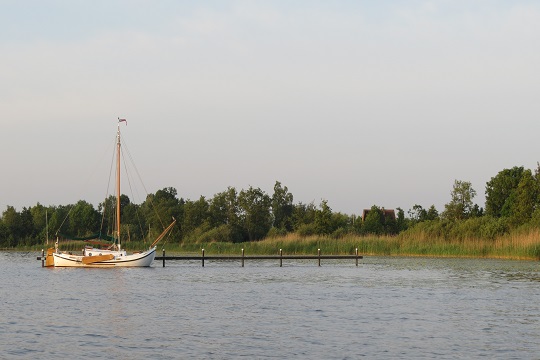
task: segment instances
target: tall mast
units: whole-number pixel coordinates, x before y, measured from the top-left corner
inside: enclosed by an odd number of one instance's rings
[[[120,121],[118,122],[117,139],[117,164],[116,174],[117,172],[116,181],[116,212],[117,232],[118,246],[118,250],[121,250],[120,237],[121,232],[120,231],[120,168],[121,170],[120,163],[120,149],[121,145],[120,140]]]

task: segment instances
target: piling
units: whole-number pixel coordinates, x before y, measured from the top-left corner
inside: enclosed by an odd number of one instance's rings
[[[206,250],[202,249],[202,267],[204,267],[204,255],[205,251]]]
[[[320,258],[321,254],[321,250],[319,248],[318,251],[318,265],[320,268],[321,264],[321,256]]]
[[[282,249],[279,249],[280,255],[280,267],[282,267],[282,260],[283,258]]]
[[[244,267],[244,254],[245,256],[244,251],[244,249],[241,249],[242,253],[242,257],[241,266]]]
[[[165,267],[165,259],[166,259],[165,255],[165,251],[164,247],[162,251],[163,255],[163,261],[162,259],[163,263],[162,266]]]
[[[41,263],[42,267],[45,267],[45,254],[44,249],[42,249],[41,258]]]

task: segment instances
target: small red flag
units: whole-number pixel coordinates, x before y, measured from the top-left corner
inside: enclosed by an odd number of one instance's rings
[[[121,122],[125,122],[127,126],[127,120],[126,119],[122,119],[118,118],[118,122],[120,123]]]

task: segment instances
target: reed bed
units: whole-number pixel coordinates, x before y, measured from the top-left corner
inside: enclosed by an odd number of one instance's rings
[[[420,256],[453,257],[499,258],[516,259],[540,259],[540,230],[533,230],[525,233],[502,236],[492,240],[488,239],[469,238],[456,240],[439,238],[431,239],[421,236],[413,238],[398,236],[370,236],[346,235],[338,239],[326,236],[310,236],[304,237],[294,233],[283,236],[269,238],[255,242],[236,243],[222,242],[209,242],[194,244],[166,244],[165,249],[170,253],[200,253],[203,248],[206,254],[240,254],[243,248],[246,254],[252,254],[265,255],[278,254],[280,249],[286,254],[316,254],[319,248],[322,254],[354,254],[357,248],[360,255],[385,256]]]
[[[350,234],[338,238],[327,236],[301,236],[295,233],[265,239],[261,241],[238,243],[212,241],[197,243],[178,243],[171,241],[159,244],[158,248],[164,248],[168,254],[180,253],[185,254],[200,254],[203,248],[208,255],[240,254],[243,248],[246,255],[266,255],[279,254],[280,248],[284,254],[295,255],[317,254],[319,248],[322,254],[338,255],[353,254],[357,248],[360,255],[385,256],[420,256],[494,258],[540,260],[540,229],[529,229],[500,236],[494,239],[468,238],[460,239],[430,238],[422,233],[416,233],[412,236],[361,236]],[[84,247],[84,243],[79,240],[60,244],[63,251],[79,251]],[[126,242],[122,246],[129,250],[140,250],[148,248],[148,244],[141,242]],[[41,250],[45,246],[39,245],[24,249]]]
[[[414,238],[408,237],[401,237],[401,246],[399,249],[399,255],[427,255],[440,256],[463,257],[507,258],[510,259],[540,259],[540,229],[532,229],[527,231],[515,232],[497,237],[494,239],[486,239],[471,237],[460,239],[450,239],[440,238],[430,239],[418,233]]]

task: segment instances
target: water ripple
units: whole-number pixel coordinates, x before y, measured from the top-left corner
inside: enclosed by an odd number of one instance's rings
[[[4,276],[0,298],[2,302],[0,322],[0,354],[16,359],[91,358],[167,359],[188,358],[297,358],[354,359],[361,357],[380,359],[399,358],[537,358],[537,340],[540,336],[540,299],[538,263],[494,260],[406,258],[365,258],[358,268],[350,264],[328,261],[319,268],[314,262],[295,262],[281,268],[272,262],[248,263],[243,269],[237,264],[215,262],[203,268],[198,264],[172,263],[165,268],[97,270],[75,269],[41,269],[35,259],[36,254],[1,253],[0,260]]]

